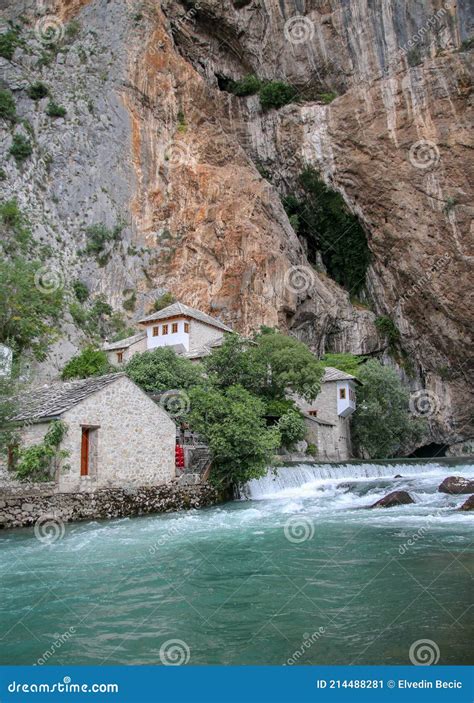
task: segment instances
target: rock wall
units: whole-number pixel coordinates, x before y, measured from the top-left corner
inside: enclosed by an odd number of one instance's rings
[[[72,521],[106,519],[201,508],[216,504],[221,501],[218,492],[208,484],[193,486],[179,486],[175,484],[142,487],[127,491],[120,489],[103,489],[88,493],[30,493],[25,488],[22,495],[0,494],[0,528],[24,527],[34,525],[38,538],[47,541],[64,533],[64,524]]]
[[[3,127],[6,178],[0,185],[7,198],[16,195],[34,223],[35,236],[52,247],[51,268],[67,271],[66,287],[75,278],[85,279],[94,295],[102,293],[112,305],[133,320],[145,314],[161,291],[169,289],[182,301],[216,315],[246,334],[262,324],[277,325],[298,335],[319,354],[326,350],[376,354],[388,346],[373,324],[377,315],[389,315],[400,329],[402,349],[412,362],[410,371],[401,369],[402,356],[395,360],[411,389],[425,388],[435,405],[429,416],[432,440],[454,442],[472,434],[468,349],[472,343],[472,293],[466,281],[472,261],[472,208],[468,181],[471,53],[467,50],[474,15],[467,1],[383,0],[374,8],[364,0],[273,0],[176,2],[83,0],[38,3],[26,0],[6,3],[6,17],[23,19],[24,44],[16,49],[13,62],[1,61],[5,83],[12,89],[20,118],[28,120],[35,142],[34,154],[21,169],[7,155],[13,132],[25,130],[25,122]],[[297,176],[306,163],[315,166],[364,223],[372,256],[366,289],[372,310],[351,302],[349,293],[307,262],[304,242],[300,242],[282,207],[280,196],[297,188]],[[302,101],[263,114],[257,96],[238,98],[223,90],[221,76],[236,79],[250,73],[296,85]],[[105,264],[79,254],[86,240],[85,227],[97,223],[124,224]],[[43,80],[68,111],[64,120],[45,117],[45,101],[31,102],[24,90],[33,80]],[[47,66],[40,60],[46,46],[37,25],[47,13],[56,15],[64,40]],[[50,358],[49,368],[53,373],[80,343],[82,334],[67,317],[64,338]],[[132,289],[138,291],[135,311],[125,310],[122,305]],[[337,95],[329,105],[316,97],[322,93]],[[78,32],[67,32],[70,20],[78,22]]]

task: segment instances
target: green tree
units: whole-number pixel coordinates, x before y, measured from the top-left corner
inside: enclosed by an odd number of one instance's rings
[[[157,393],[172,389],[187,390],[202,383],[202,368],[200,364],[194,364],[188,359],[176,355],[174,349],[163,347],[134,355],[126,367],[126,374],[145,391],[149,393]]]
[[[15,102],[12,95],[11,91],[4,89],[0,89],[0,118],[14,122],[16,118],[16,109]]]
[[[318,361],[305,344],[293,338],[276,331],[265,328],[251,340],[244,340],[235,335],[228,335],[220,348],[213,349],[212,353],[205,361],[206,369],[217,386],[223,388],[237,383],[257,395],[270,399],[284,399],[287,389],[295,392],[310,400],[316,397],[320,389],[320,382],[323,371]]]
[[[31,262],[16,258],[12,260],[0,260],[0,342],[11,346],[16,354],[31,349],[37,359],[41,360],[45,358],[47,349],[57,336],[57,326],[60,321],[63,304],[63,293],[60,287],[54,290],[44,289],[37,282],[37,275],[41,267],[40,262]]]
[[[357,377],[361,366],[367,357],[363,356],[357,356],[347,353],[326,353],[321,359],[321,363],[326,367],[332,367]]]
[[[224,390],[213,388],[195,387],[190,392],[190,407],[189,420],[193,428],[205,438],[211,451],[213,466],[211,478],[216,483],[225,487],[234,484],[241,484],[253,478],[258,478],[264,475],[281,440],[280,434],[277,428],[267,428],[264,417],[265,411],[265,403],[240,386],[232,386]]]
[[[303,416],[295,410],[291,410],[282,415],[278,421],[277,427],[281,434],[282,445],[289,449],[293,448],[296,442],[304,439],[306,432],[306,426]]]
[[[399,454],[421,439],[424,429],[424,422],[412,417],[409,412],[409,392],[403,386],[397,374],[392,368],[382,366],[377,360],[370,360],[360,367],[358,376],[363,385],[357,389],[357,408],[352,419],[352,439],[360,457],[375,459],[389,458]]]
[[[88,346],[75,356],[70,359],[66,364],[61,373],[61,378],[64,380],[87,378],[93,376],[100,376],[112,372],[114,368],[109,361],[105,351],[97,349],[92,346]]]

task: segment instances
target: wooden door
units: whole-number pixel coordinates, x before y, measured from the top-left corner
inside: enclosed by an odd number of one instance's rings
[[[80,476],[87,476],[89,473],[89,435],[90,431],[89,428],[82,428],[81,445],[81,469]]]

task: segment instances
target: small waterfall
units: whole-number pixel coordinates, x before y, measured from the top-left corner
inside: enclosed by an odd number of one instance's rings
[[[389,462],[383,463],[362,462],[358,463],[338,464],[319,464],[303,463],[268,470],[266,475],[259,479],[253,479],[242,487],[239,497],[245,499],[256,499],[269,498],[288,488],[297,488],[302,485],[322,480],[334,479],[343,481],[347,479],[380,478],[385,477],[390,479],[397,475],[405,477],[422,475],[441,472],[447,475],[457,470],[443,462]]]

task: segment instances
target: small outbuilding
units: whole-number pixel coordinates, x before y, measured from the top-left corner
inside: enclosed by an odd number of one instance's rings
[[[11,419],[18,424],[21,446],[26,447],[42,442],[53,421],[60,420],[64,423],[65,433],[58,449],[66,455],[58,461],[53,469],[51,479],[55,481],[58,492],[78,492],[103,488],[131,486],[147,486],[167,483],[175,477],[175,460],[176,426],[165,410],[148,397],[142,390],[122,372],[76,381],[57,383],[31,390],[19,399],[20,412]],[[10,453],[10,464],[14,461],[15,451]]]

